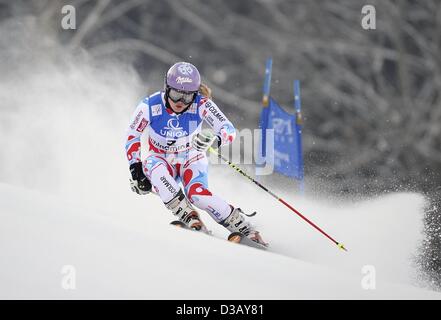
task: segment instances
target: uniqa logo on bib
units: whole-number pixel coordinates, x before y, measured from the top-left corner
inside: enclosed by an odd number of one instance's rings
[[[160,134],[165,137],[172,138],[177,138],[184,137],[188,135],[188,132],[183,129],[183,127],[177,127],[179,126],[179,122],[176,118],[172,118],[167,121],[167,126],[162,129],[161,128]]]

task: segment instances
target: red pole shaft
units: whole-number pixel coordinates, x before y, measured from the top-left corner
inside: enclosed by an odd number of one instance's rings
[[[218,152],[213,149],[214,148],[209,148],[209,151],[215,154],[224,161],[228,164],[234,169],[257,185],[261,188],[286,206],[294,212],[304,220],[325,236],[335,244],[342,250],[347,251],[343,244],[338,242],[326,233],[320,228],[311,221],[304,216],[297,210],[281,198],[268,189],[260,183],[251,177],[247,174],[241,169],[224,157]]]
[[[299,216],[316,229],[333,242],[338,245],[339,243],[325,232],[319,227],[307,218],[300,213],[299,211],[294,208],[289,204],[285,201],[283,199],[279,198],[279,201],[282,203],[297,214]]]

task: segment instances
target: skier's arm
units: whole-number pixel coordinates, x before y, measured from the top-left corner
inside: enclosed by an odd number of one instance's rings
[[[127,131],[127,137],[125,149],[126,149],[126,155],[129,163],[132,180],[130,181],[132,190],[139,194],[146,194],[150,192],[151,188],[151,184],[143,172],[141,160],[141,136],[143,132],[149,125],[149,110],[148,99],[145,99],[140,102],[132,116],[129,127]]]
[[[139,103],[131,118],[129,126],[127,130],[127,135],[125,148],[128,161],[130,165],[141,161],[141,157],[140,153],[141,149],[141,136],[144,130],[148,127],[149,123],[149,111],[148,100],[147,98]]]
[[[231,122],[227,118],[215,103],[211,99],[207,99],[202,104],[199,110],[200,115],[205,122],[212,128],[214,132],[218,137],[218,146],[225,145],[231,143],[235,138],[236,134],[236,130]]]

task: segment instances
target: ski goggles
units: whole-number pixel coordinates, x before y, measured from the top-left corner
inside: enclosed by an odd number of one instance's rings
[[[193,92],[183,91],[171,88],[169,88],[168,95],[168,96],[172,101],[176,103],[180,101],[181,101],[186,104],[188,104],[192,102],[196,96],[197,92]]]

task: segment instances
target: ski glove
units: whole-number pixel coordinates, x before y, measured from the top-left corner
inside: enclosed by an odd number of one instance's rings
[[[193,137],[192,141],[192,145],[197,151],[201,152],[205,152],[211,147],[215,148],[215,149],[219,147],[221,142],[219,136],[215,135],[211,129],[203,129],[202,131],[194,136]]]
[[[152,186],[150,182],[146,176],[145,175],[142,169],[142,162],[138,162],[131,165],[130,166],[130,170],[132,177],[132,179],[130,179],[130,183],[132,191],[142,195],[150,193]]]

